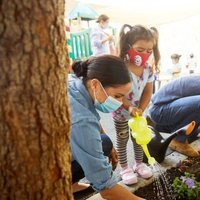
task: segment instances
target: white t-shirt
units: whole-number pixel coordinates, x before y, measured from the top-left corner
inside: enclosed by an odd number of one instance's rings
[[[194,58],[189,58],[188,61],[187,66],[188,64],[188,69],[191,70],[195,70],[197,66],[197,63],[195,58],[193,57]]]
[[[97,27],[96,27],[92,29],[90,34],[91,46],[93,54],[93,56],[97,56],[106,54],[110,54],[109,41],[104,42],[106,43],[101,44],[101,41],[109,36],[106,35],[108,34],[106,34],[104,29],[99,26]]]
[[[152,67],[150,65],[146,65],[146,66],[144,69],[142,76],[140,77],[137,76],[131,72],[132,82],[132,89],[128,95],[127,94],[126,98],[133,106],[137,107],[141,98],[143,91],[147,83],[153,82],[153,80],[154,80]],[[125,121],[130,119],[130,115],[127,110],[126,110],[121,106],[119,109],[112,113],[113,118],[118,121]]]

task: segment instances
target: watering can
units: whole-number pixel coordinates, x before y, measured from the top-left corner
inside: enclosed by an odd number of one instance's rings
[[[156,161],[155,160],[154,158],[150,156],[147,146],[147,144],[151,141],[152,137],[151,129],[148,128],[146,119],[144,117],[140,116],[136,113],[136,116],[132,118],[128,121],[128,124],[132,131],[132,135],[135,139],[137,144],[141,145],[150,165],[154,165]]]
[[[169,137],[165,139],[161,136],[159,132],[154,129],[154,128],[147,125],[147,120],[143,116],[139,116],[137,113],[136,116],[130,119],[128,123],[128,124],[132,131],[132,135],[135,139],[137,144],[141,145],[144,151],[146,157],[144,157],[144,161],[149,163],[150,165],[154,165],[156,161],[160,163],[164,160],[165,156],[168,146],[172,139],[176,137],[179,133],[180,134],[190,135],[193,130],[194,129],[196,124],[195,121],[194,121],[172,133]]]
[[[151,155],[155,158],[158,163],[160,163],[164,160],[166,152],[171,141],[178,135],[190,135],[194,129],[196,125],[195,121],[192,121],[192,122],[185,126],[175,131],[168,136],[168,137],[164,139],[159,132],[154,129],[153,127],[149,126],[150,130],[151,128],[152,137],[151,141],[147,144],[148,149],[150,154]],[[144,155],[144,162],[147,162],[147,159]]]

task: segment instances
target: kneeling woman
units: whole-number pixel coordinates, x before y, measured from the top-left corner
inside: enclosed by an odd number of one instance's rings
[[[99,191],[102,197],[109,200],[127,200],[138,200],[143,199],[134,195],[124,188],[116,183],[117,181],[112,169],[112,165],[108,162],[108,157],[112,160],[113,166],[117,163],[112,143],[107,134],[101,134],[100,117],[96,109],[106,113],[110,113],[118,109],[122,104],[122,99],[131,90],[131,81],[127,66],[125,64],[122,60],[116,57],[107,55],[99,57],[83,62],[74,63],[72,67],[75,75],[69,75],[68,87],[71,110],[71,140],[72,162],[72,168],[73,188],[74,192],[80,190],[82,186],[78,187],[78,181],[85,176],[95,190]]]

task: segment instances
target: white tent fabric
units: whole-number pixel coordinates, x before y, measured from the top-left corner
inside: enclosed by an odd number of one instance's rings
[[[198,0],[152,0],[101,0],[66,0],[66,4],[67,4],[66,8],[68,12],[80,1],[91,5],[92,8],[96,10],[97,13],[101,14],[105,14],[109,16],[112,22],[121,24],[125,23],[134,24],[157,25],[168,23],[186,18],[192,16],[200,14],[200,1]]]

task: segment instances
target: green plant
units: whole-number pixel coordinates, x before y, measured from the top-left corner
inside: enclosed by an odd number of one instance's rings
[[[185,198],[189,200],[193,200],[200,199],[200,182],[198,182],[195,180],[195,176],[192,174],[185,172],[183,177],[182,175],[180,178],[176,177],[173,182],[172,186],[174,190],[177,197],[181,199],[181,198]]]

